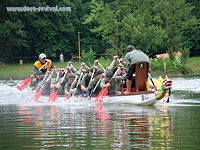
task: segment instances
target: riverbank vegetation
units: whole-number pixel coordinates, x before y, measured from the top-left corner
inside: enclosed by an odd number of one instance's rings
[[[20,59],[26,59],[33,62],[38,55],[43,51],[52,60],[56,61],[61,52],[64,54],[65,58],[69,59],[73,56],[79,55],[78,50],[80,44],[80,49],[83,58],[83,52],[87,53],[91,50],[97,54],[106,55],[110,54],[115,55],[124,56],[126,52],[126,48],[129,44],[133,44],[138,49],[143,50],[146,54],[152,58],[157,54],[169,52],[170,54],[174,51],[180,51],[184,57],[199,55],[200,44],[199,16],[200,1],[194,0],[145,0],[91,0],[40,0],[36,1],[18,0],[8,0],[0,3],[1,8],[0,27],[0,60],[6,63]],[[6,7],[25,7],[30,7],[70,7],[72,11],[20,11],[11,12],[7,11]],[[80,42],[78,44],[78,33],[80,33]]]
[[[200,1],[194,0],[144,0],[91,0],[40,0],[36,1],[18,0],[8,0],[0,3],[1,10],[0,25],[0,77],[9,77],[11,78],[23,76],[29,76],[32,72],[32,64],[37,59],[39,54],[43,52],[47,55],[47,57],[54,61],[56,67],[63,67],[67,64],[61,64],[57,62],[60,54],[63,53],[65,60],[69,60],[76,56],[80,55],[82,62],[85,62],[90,67],[95,59],[99,59],[105,68],[111,62],[114,55],[118,55],[120,57],[124,57],[126,53],[126,48],[129,44],[133,44],[137,49],[141,49],[152,59],[151,64],[151,70],[156,73],[185,74],[199,74],[199,57],[193,56],[199,56],[200,44],[200,32],[199,28],[200,20]],[[23,8],[32,7],[45,7],[49,8],[54,6],[61,7],[70,7],[72,11],[8,11],[7,7]],[[161,59],[155,60],[155,54],[170,53],[170,59]],[[173,52],[182,52],[182,55],[178,61],[173,57]],[[21,67],[17,64],[20,59],[26,62]],[[75,67],[79,67],[78,63],[74,62]]]

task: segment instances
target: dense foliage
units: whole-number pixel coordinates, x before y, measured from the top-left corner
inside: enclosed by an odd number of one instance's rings
[[[199,15],[200,15],[199,10],[200,4],[198,0],[125,0],[127,1],[119,0],[38,0],[34,1],[26,0],[2,0],[0,3],[1,12],[0,21],[0,59],[9,60],[14,57],[33,57],[38,55],[39,53],[44,52],[53,59],[58,57],[61,52],[64,54],[65,58],[69,59],[73,52],[73,55],[78,55],[78,42],[77,38],[78,32],[80,32],[81,40],[81,47],[82,55],[93,52],[97,54],[116,54],[123,56],[126,52],[126,48],[128,44],[134,44],[136,48],[141,49],[147,53],[151,57],[158,53],[180,51],[184,54],[184,58],[188,58],[189,54],[195,55],[199,55],[200,44]],[[54,6],[71,7],[71,12],[27,12],[8,12],[5,7],[14,7],[33,6],[37,7],[42,6]],[[84,60],[87,57],[83,56]]]

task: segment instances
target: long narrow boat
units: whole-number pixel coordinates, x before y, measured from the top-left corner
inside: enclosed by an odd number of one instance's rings
[[[168,79],[162,80],[161,76],[158,78],[160,78],[159,80],[153,79],[152,79],[156,87],[158,88],[157,91],[150,91],[153,90],[149,88],[145,91],[131,92],[130,94],[112,95],[108,95],[104,97],[102,97],[102,104],[133,104],[146,106],[153,105],[160,101],[167,102],[167,101],[170,96],[170,91],[172,87],[172,81]],[[83,101],[87,102],[99,103],[95,101],[97,97],[98,96],[92,96],[89,100],[86,98],[78,96],[73,96],[68,99],[64,99],[66,98],[62,96],[60,97],[58,97],[57,101],[58,103],[62,101],[71,102],[78,102]],[[47,102],[49,97],[50,96],[42,96],[43,98],[39,101],[46,102]],[[148,81],[147,80],[146,85],[148,87]]]
[[[136,70],[135,75],[134,75],[132,84],[134,87],[131,93],[130,94],[112,95],[107,95],[109,96],[102,95],[95,97],[94,95],[89,101],[97,103],[124,103],[130,103],[140,105],[152,105],[158,102],[159,101],[164,100],[168,103],[172,86],[172,82],[166,75],[164,80],[160,75],[158,80],[152,79],[149,73],[148,72],[148,65],[145,61],[140,63],[136,64]],[[81,99],[84,100],[89,100],[86,98],[73,96],[68,100],[73,101],[77,101]],[[58,100],[64,100],[64,98],[59,96]],[[53,100],[49,102],[56,102]]]

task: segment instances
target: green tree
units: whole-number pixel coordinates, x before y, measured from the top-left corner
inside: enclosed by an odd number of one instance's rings
[[[126,52],[126,48],[128,44],[132,44],[136,46],[136,48],[141,49],[149,55],[153,56],[157,53],[162,53],[167,51],[171,52],[175,50],[183,50],[183,51],[192,49],[191,53],[199,50],[199,10],[199,1],[195,0],[147,0],[125,0],[67,0],[38,0],[34,1],[20,0],[3,0],[0,5],[2,15],[0,17],[0,56],[8,60],[10,57],[17,56],[33,57],[42,52],[46,53],[48,57],[55,58],[62,52],[69,59],[72,51],[76,56],[78,52],[77,33],[80,32],[81,38],[81,51],[88,53],[91,49],[98,54],[108,53],[113,55],[117,54],[121,56]],[[6,6],[48,6],[55,6],[72,7],[72,12],[6,12]]]
[[[91,7],[92,10],[91,11],[90,15],[86,18],[84,23],[86,24],[93,25],[93,28],[91,28],[91,32],[96,33],[102,36],[103,40],[107,41],[109,44],[108,52],[112,52],[114,54],[120,54],[123,47],[122,44],[122,39],[120,27],[121,27],[121,22],[120,24],[121,18],[114,13],[109,6],[105,6],[105,4],[103,1],[99,2],[93,1]],[[118,12],[115,13],[119,14]]]
[[[156,53],[168,51],[170,52],[175,51],[181,48],[191,48],[192,45],[190,36],[189,38],[186,33],[193,30],[193,27],[197,26],[198,21],[191,13],[193,7],[189,4],[182,0],[178,0],[174,1],[170,0],[156,0],[158,1],[152,0],[145,1],[143,0],[136,0],[134,1],[130,0],[124,1],[117,0],[109,2],[98,1],[93,1],[93,7],[90,16],[87,17],[85,21],[86,24],[96,24],[91,30],[92,32],[100,34],[104,40],[108,42],[113,53],[121,54],[125,52],[125,47],[130,43],[134,44],[138,48],[144,50],[147,54],[153,55]]]
[[[185,2],[185,0],[175,0],[177,1],[169,0],[164,0],[160,1],[158,0],[156,1],[155,2],[155,11],[157,15],[154,18],[155,23],[160,24],[167,34],[167,47],[169,52],[177,51],[178,49],[186,47],[187,48],[191,48],[192,46],[191,39],[188,35],[187,37],[187,32],[191,32],[196,25],[197,25],[198,21],[192,13],[193,6],[188,3]]]
[[[164,41],[166,38],[166,32],[159,26],[152,24],[152,19],[151,12],[152,14],[151,5],[151,1],[130,1],[132,0],[122,1],[117,0],[106,4],[102,2],[97,3],[95,0],[93,3],[93,7],[90,15],[85,21],[86,24],[96,23],[96,26],[90,31],[101,34],[104,40],[108,41],[111,48],[107,51],[120,55],[124,54],[126,50],[126,46],[131,43],[137,46],[137,48],[145,50],[145,52],[153,54],[157,52],[160,48],[164,47]]]
[[[24,26],[23,25],[21,22],[22,21],[12,22],[8,20],[3,23],[0,24],[0,57],[4,58],[5,60],[12,56],[16,55],[20,52],[23,53],[23,51],[27,46],[27,39],[26,41],[27,36],[25,31],[23,29]]]
[[[191,49],[191,56],[193,56],[200,55],[200,1],[198,0],[185,0],[192,5],[193,5],[194,9],[192,9],[192,13],[198,20],[198,24],[195,26],[194,26],[193,30],[191,30],[187,32],[187,36],[189,36],[191,38],[193,45]]]
[[[23,41],[27,43],[25,48],[21,43],[21,47],[19,44],[17,45],[13,42],[9,42],[9,48],[6,49],[6,54],[9,54],[9,56],[29,56],[29,57],[37,55],[42,52],[44,52],[49,56],[47,57],[56,58],[62,51],[68,59],[70,56],[71,52],[76,53],[78,48],[77,43],[77,34],[80,30],[81,34],[81,46],[82,50],[87,50],[94,49],[100,52],[102,50],[99,48],[104,46],[100,36],[96,38],[96,35],[91,33],[88,26],[81,24],[85,14],[86,14],[91,10],[87,6],[89,1],[75,0],[60,0],[62,1],[54,0],[39,0],[32,2],[24,0],[17,0],[15,1],[9,0],[7,1],[3,1],[1,7],[4,10],[0,19],[1,27],[2,28],[1,32],[3,33],[5,26],[5,22],[8,21],[15,23],[20,22],[22,27],[19,29],[22,33],[26,33],[26,37],[22,36],[6,35],[2,35],[1,40],[1,48],[3,52],[7,46],[8,48],[8,42],[3,42],[6,40],[2,39],[6,36],[14,41],[20,42]],[[71,12],[7,12],[6,9],[7,6],[33,6],[37,7],[42,6],[58,6],[69,7],[73,8]],[[6,59],[10,58],[7,56],[0,56]],[[13,27],[13,31],[17,32],[17,26],[15,30]]]

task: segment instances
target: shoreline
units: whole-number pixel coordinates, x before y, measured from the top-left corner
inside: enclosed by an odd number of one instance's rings
[[[184,74],[179,74],[169,73],[166,75],[170,78],[171,77],[187,77],[185,78],[190,77],[200,77],[200,74],[198,73]],[[0,80],[23,80],[31,76],[0,76]],[[156,72],[155,73],[151,73],[152,78],[153,77],[157,77],[160,76],[165,77],[165,74]]]

